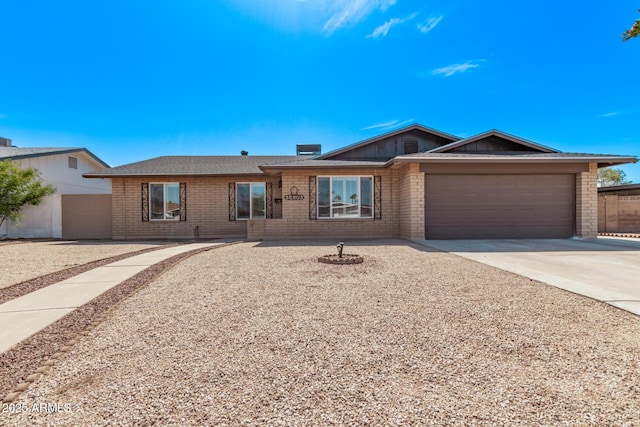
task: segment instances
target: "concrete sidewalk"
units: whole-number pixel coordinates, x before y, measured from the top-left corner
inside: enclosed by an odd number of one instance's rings
[[[96,268],[68,279],[43,288],[0,305],[0,324],[4,325],[0,330],[0,354],[5,351],[110,289],[151,266],[159,262],[179,254],[203,248],[219,245],[226,242],[211,242],[207,243],[191,243],[158,250],[131,257]]]
[[[509,240],[426,240],[419,243],[508,271],[604,302],[640,316],[640,243],[637,239],[601,238],[596,240],[562,239],[537,240],[533,239]]]

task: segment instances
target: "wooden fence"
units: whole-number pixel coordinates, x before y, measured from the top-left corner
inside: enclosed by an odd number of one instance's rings
[[[599,195],[598,200],[598,232],[605,233],[640,233],[640,195],[625,196],[621,196],[609,194],[610,195]]]

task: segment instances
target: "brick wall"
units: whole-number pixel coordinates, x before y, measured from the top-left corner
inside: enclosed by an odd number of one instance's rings
[[[234,237],[246,238],[247,220],[229,221],[228,183],[233,182],[272,182],[273,198],[281,198],[281,190],[278,186],[278,177],[261,177],[236,179],[224,177],[171,177],[159,179],[145,178],[114,178],[112,185],[112,219],[113,239],[147,239],[152,238],[173,239],[190,239],[195,237],[195,227],[198,226],[200,238]],[[141,186],[142,182],[186,182],[186,203],[187,221],[142,221],[142,199]],[[280,208],[273,203],[274,216],[280,213]]]
[[[392,196],[392,172],[388,169],[360,169],[356,171],[352,169],[320,169],[316,170],[294,170],[282,172],[282,195],[288,194],[296,189],[299,194],[305,197],[301,200],[287,200],[283,198],[282,205],[282,219],[264,220],[255,219],[248,222],[247,229],[247,238],[251,240],[263,239],[302,238],[327,238],[336,239],[359,238],[394,238],[394,212]],[[379,174],[382,178],[382,192],[381,199],[382,219],[357,218],[341,219],[309,219],[309,176],[375,176]]]
[[[584,238],[596,238],[598,229],[598,210],[597,177],[597,163],[589,163],[589,171],[576,174],[576,236]]]
[[[233,237],[255,239],[304,238],[391,238],[395,236],[394,209],[391,196],[392,170],[368,169],[355,171],[351,168],[309,171],[287,171],[280,177],[231,178],[213,177],[171,177],[159,179],[145,178],[114,178],[112,188],[112,226],[114,239],[189,239],[194,238],[195,226],[199,228],[199,238]],[[382,177],[382,219],[309,219],[309,176],[334,176],[367,175]],[[142,221],[142,199],[141,186],[142,182],[187,182],[187,221]],[[262,182],[272,182],[273,198],[283,199],[281,204],[273,204],[274,219],[262,220],[258,219],[229,221],[228,182]],[[298,189],[298,193],[304,196],[304,200],[286,200],[283,196],[289,193],[294,186]],[[282,179],[281,189],[277,182]]]

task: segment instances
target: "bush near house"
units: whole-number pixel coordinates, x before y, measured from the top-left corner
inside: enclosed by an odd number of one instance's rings
[[[39,171],[34,168],[29,168],[23,169],[18,166],[9,160],[0,161],[0,226],[8,219],[18,222],[21,217],[21,208],[26,205],[38,205],[44,197],[55,193],[56,189],[53,185],[42,183]]]

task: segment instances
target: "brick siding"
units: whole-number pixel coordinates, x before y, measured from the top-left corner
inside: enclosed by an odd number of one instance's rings
[[[195,237],[195,228],[198,227],[199,238],[233,237],[246,238],[247,220],[229,221],[229,203],[228,184],[235,182],[272,182],[273,198],[281,198],[281,191],[278,187],[278,178],[266,176],[236,179],[232,177],[169,177],[160,179],[150,178],[114,178],[112,186],[112,223],[114,239],[148,239],[152,238],[173,239],[190,239]],[[142,221],[142,201],[141,186],[142,182],[186,182],[186,203],[187,221]],[[280,213],[280,208],[274,203],[274,217]]]
[[[302,238],[325,238],[336,239],[359,238],[394,238],[394,212],[391,191],[392,182],[390,169],[360,169],[356,171],[352,169],[319,169],[317,170],[295,170],[282,172],[282,195],[289,194],[295,187],[300,195],[304,196],[304,200],[287,200],[283,198],[282,205],[282,219],[266,220],[256,219],[248,221],[247,238],[251,240],[263,239]],[[382,219],[362,218],[336,219],[337,218],[317,219],[313,220],[309,218],[309,176],[375,176],[380,174],[382,181],[382,192],[381,197]]]
[[[281,177],[268,176],[247,178],[219,177],[171,177],[159,179],[145,178],[113,178],[112,222],[114,239],[146,239],[163,238],[190,239],[195,237],[195,227],[199,227],[199,238],[233,237],[255,239],[308,238],[390,238],[397,237],[396,211],[392,197],[393,170],[367,169],[355,171],[351,169],[317,170],[285,171]],[[309,176],[354,176],[366,176],[381,175],[382,179],[382,192],[381,197],[382,219],[309,219]],[[142,182],[187,182],[187,221],[142,221],[142,201],[141,186]],[[229,209],[228,186],[229,182],[266,182],[272,182],[273,198],[283,199],[280,204],[273,203],[274,219],[260,219],[229,221]],[[298,189],[298,193],[304,196],[304,200],[286,200],[283,196],[289,193],[294,186]]]

